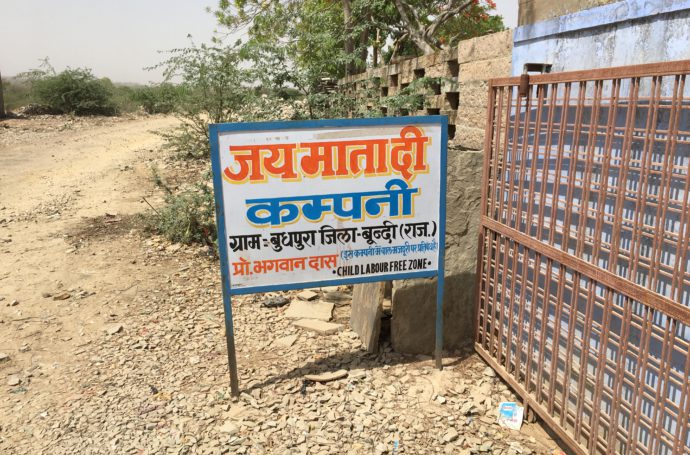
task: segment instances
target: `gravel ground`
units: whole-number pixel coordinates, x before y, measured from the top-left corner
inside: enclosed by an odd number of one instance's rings
[[[39,120],[35,126],[17,119],[7,124],[0,146],[7,176],[15,179],[2,188],[6,197],[0,210],[0,249],[7,260],[0,272],[0,453],[5,454],[324,454],[439,453],[462,454],[559,454],[560,449],[538,424],[525,423],[519,433],[496,425],[498,403],[516,398],[470,348],[447,355],[442,373],[436,370],[430,357],[397,355],[383,339],[379,355],[366,354],[356,334],[349,330],[350,288],[318,289],[318,301],[334,300],[333,322],[344,325],[341,332],[322,336],[296,327],[284,314],[289,307],[267,308],[261,304],[278,295],[294,301],[296,292],[237,297],[233,303],[241,393],[239,400],[230,397],[218,262],[204,247],[172,245],[160,238],[144,236],[128,214],[145,209],[142,196],[156,205],[162,197],[151,184],[147,165],[158,162],[172,183],[189,170],[187,163],[165,164],[157,156],[154,137],[146,129],[170,124],[168,119],[114,121]],[[34,141],[56,146],[30,159],[52,172],[48,181],[20,161]],[[35,216],[39,207],[69,195],[71,202],[54,213]],[[341,378],[323,383],[306,380],[306,376],[336,371]],[[75,160],[85,156],[79,171],[81,180],[74,180]],[[96,161],[100,166],[93,175],[87,174]],[[36,181],[47,188],[37,193]],[[17,216],[25,211],[33,217]]]
[[[363,351],[356,334],[347,329],[335,335],[322,336],[295,328],[284,315],[286,308],[264,308],[260,302],[278,294],[293,299],[295,293],[256,295],[236,299],[234,304],[237,352],[242,393],[238,401],[230,398],[222,310],[217,267],[202,248],[178,247],[156,239],[143,242],[142,263],[154,268],[156,263],[179,263],[178,271],[162,279],[161,291],[137,295],[125,316],[106,326],[101,338],[73,352],[88,362],[70,373],[79,381],[61,409],[40,412],[3,430],[5,453],[155,453],[303,453],[326,454],[349,453],[424,453],[551,454],[556,447],[534,424],[526,424],[520,433],[496,425],[497,402],[514,400],[512,393],[470,349],[444,359],[445,369],[437,372],[430,357],[396,355],[384,341],[382,352],[374,356]],[[333,320],[346,326],[349,313],[348,288],[326,289],[326,296],[338,296]],[[304,375],[340,370],[349,372],[345,378],[321,384],[304,380]],[[10,389],[15,411],[22,409],[25,390],[31,387],[31,376],[23,375],[21,384]],[[7,438],[9,430],[20,433],[21,438]]]

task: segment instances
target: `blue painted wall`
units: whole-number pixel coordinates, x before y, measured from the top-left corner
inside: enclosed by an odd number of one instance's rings
[[[626,0],[545,21],[520,27],[514,30],[514,45],[512,59],[512,75],[521,74],[525,62],[553,63],[553,72],[597,68],[676,60],[690,59],[690,0]]]

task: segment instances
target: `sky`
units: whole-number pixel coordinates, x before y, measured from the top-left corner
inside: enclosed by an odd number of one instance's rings
[[[503,15],[504,19],[504,24],[509,28],[514,28],[517,26],[518,12],[518,0],[494,0],[497,6],[497,13]]]
[[[188,46],[190,33],[196,43],[209,42],[216,27],[215,18],[205,10],[217,2],[210,0],[2,0],[0,35],[0,73],[8,77],[37,67],[45,56],[58,72],[68,67],[76,68],[90,67],[97,77],[107,77],[116,82],[146,83],[160,81],[160,71],[147,71],[143,69],[164,60],[159,51]],[[504,15],[504,21],[508,27],[516,27],[518,0],[496,0],[498,13]]]

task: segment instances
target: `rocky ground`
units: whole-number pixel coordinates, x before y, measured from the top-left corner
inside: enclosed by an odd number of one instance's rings
[[[333,321],[343,328],[329,336],[298,328],[288,316],[290,305],[275,307],[264,305],[278,297],[297,302],[296,291],[234,298],[235,337],[242,395],[235,400],[230,395],[217,259],[205,247],[175,245],[143,233],[134,215],[145,210],[144,198],[155,206],[163,196],[151,181],[148,170],[154,163],[175,182],[187,167],[160,157],[160,139],[150,131],[175,124],[171,118],[141,118],[124,120],[80,121],[79,128],[61,126],[70,119],[48,119],[46,124],[32,124],[29,120],[0,123],[0,253],[0,421],[0,453],[14,454],[132,453],[370,454],[374,453],[543,454],[561,453],[557,445],[538,424],[525,423],[519,432],[496,425],[498,402],[515,400],[505,384],[469,349],[447,355],[441,373],[434,368],[432,358],[395,354],[384,339],[379,355],[366,354],[356,335],[348,329],[350,294],[349,288],[318,289],[316,301],[334,303]],[[45,180],[38,171],[52,162],[55,171]],[[332,373],[340,378],[319,383],[323,373]],[[70,157],[75,143],[80,145],[79,156]],[[91,147],[90,159],[79,157]]]

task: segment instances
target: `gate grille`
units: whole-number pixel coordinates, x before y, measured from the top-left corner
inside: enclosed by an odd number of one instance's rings
[[[476,348],[481,355],[576,453],[690,454],[690,354],[690,202],[690,88],[686,83],[690,61],[531,76],[527,96],[519,96],[520,78],[493,79],[490,84],[478,269],[478,301],[476,315]]]

